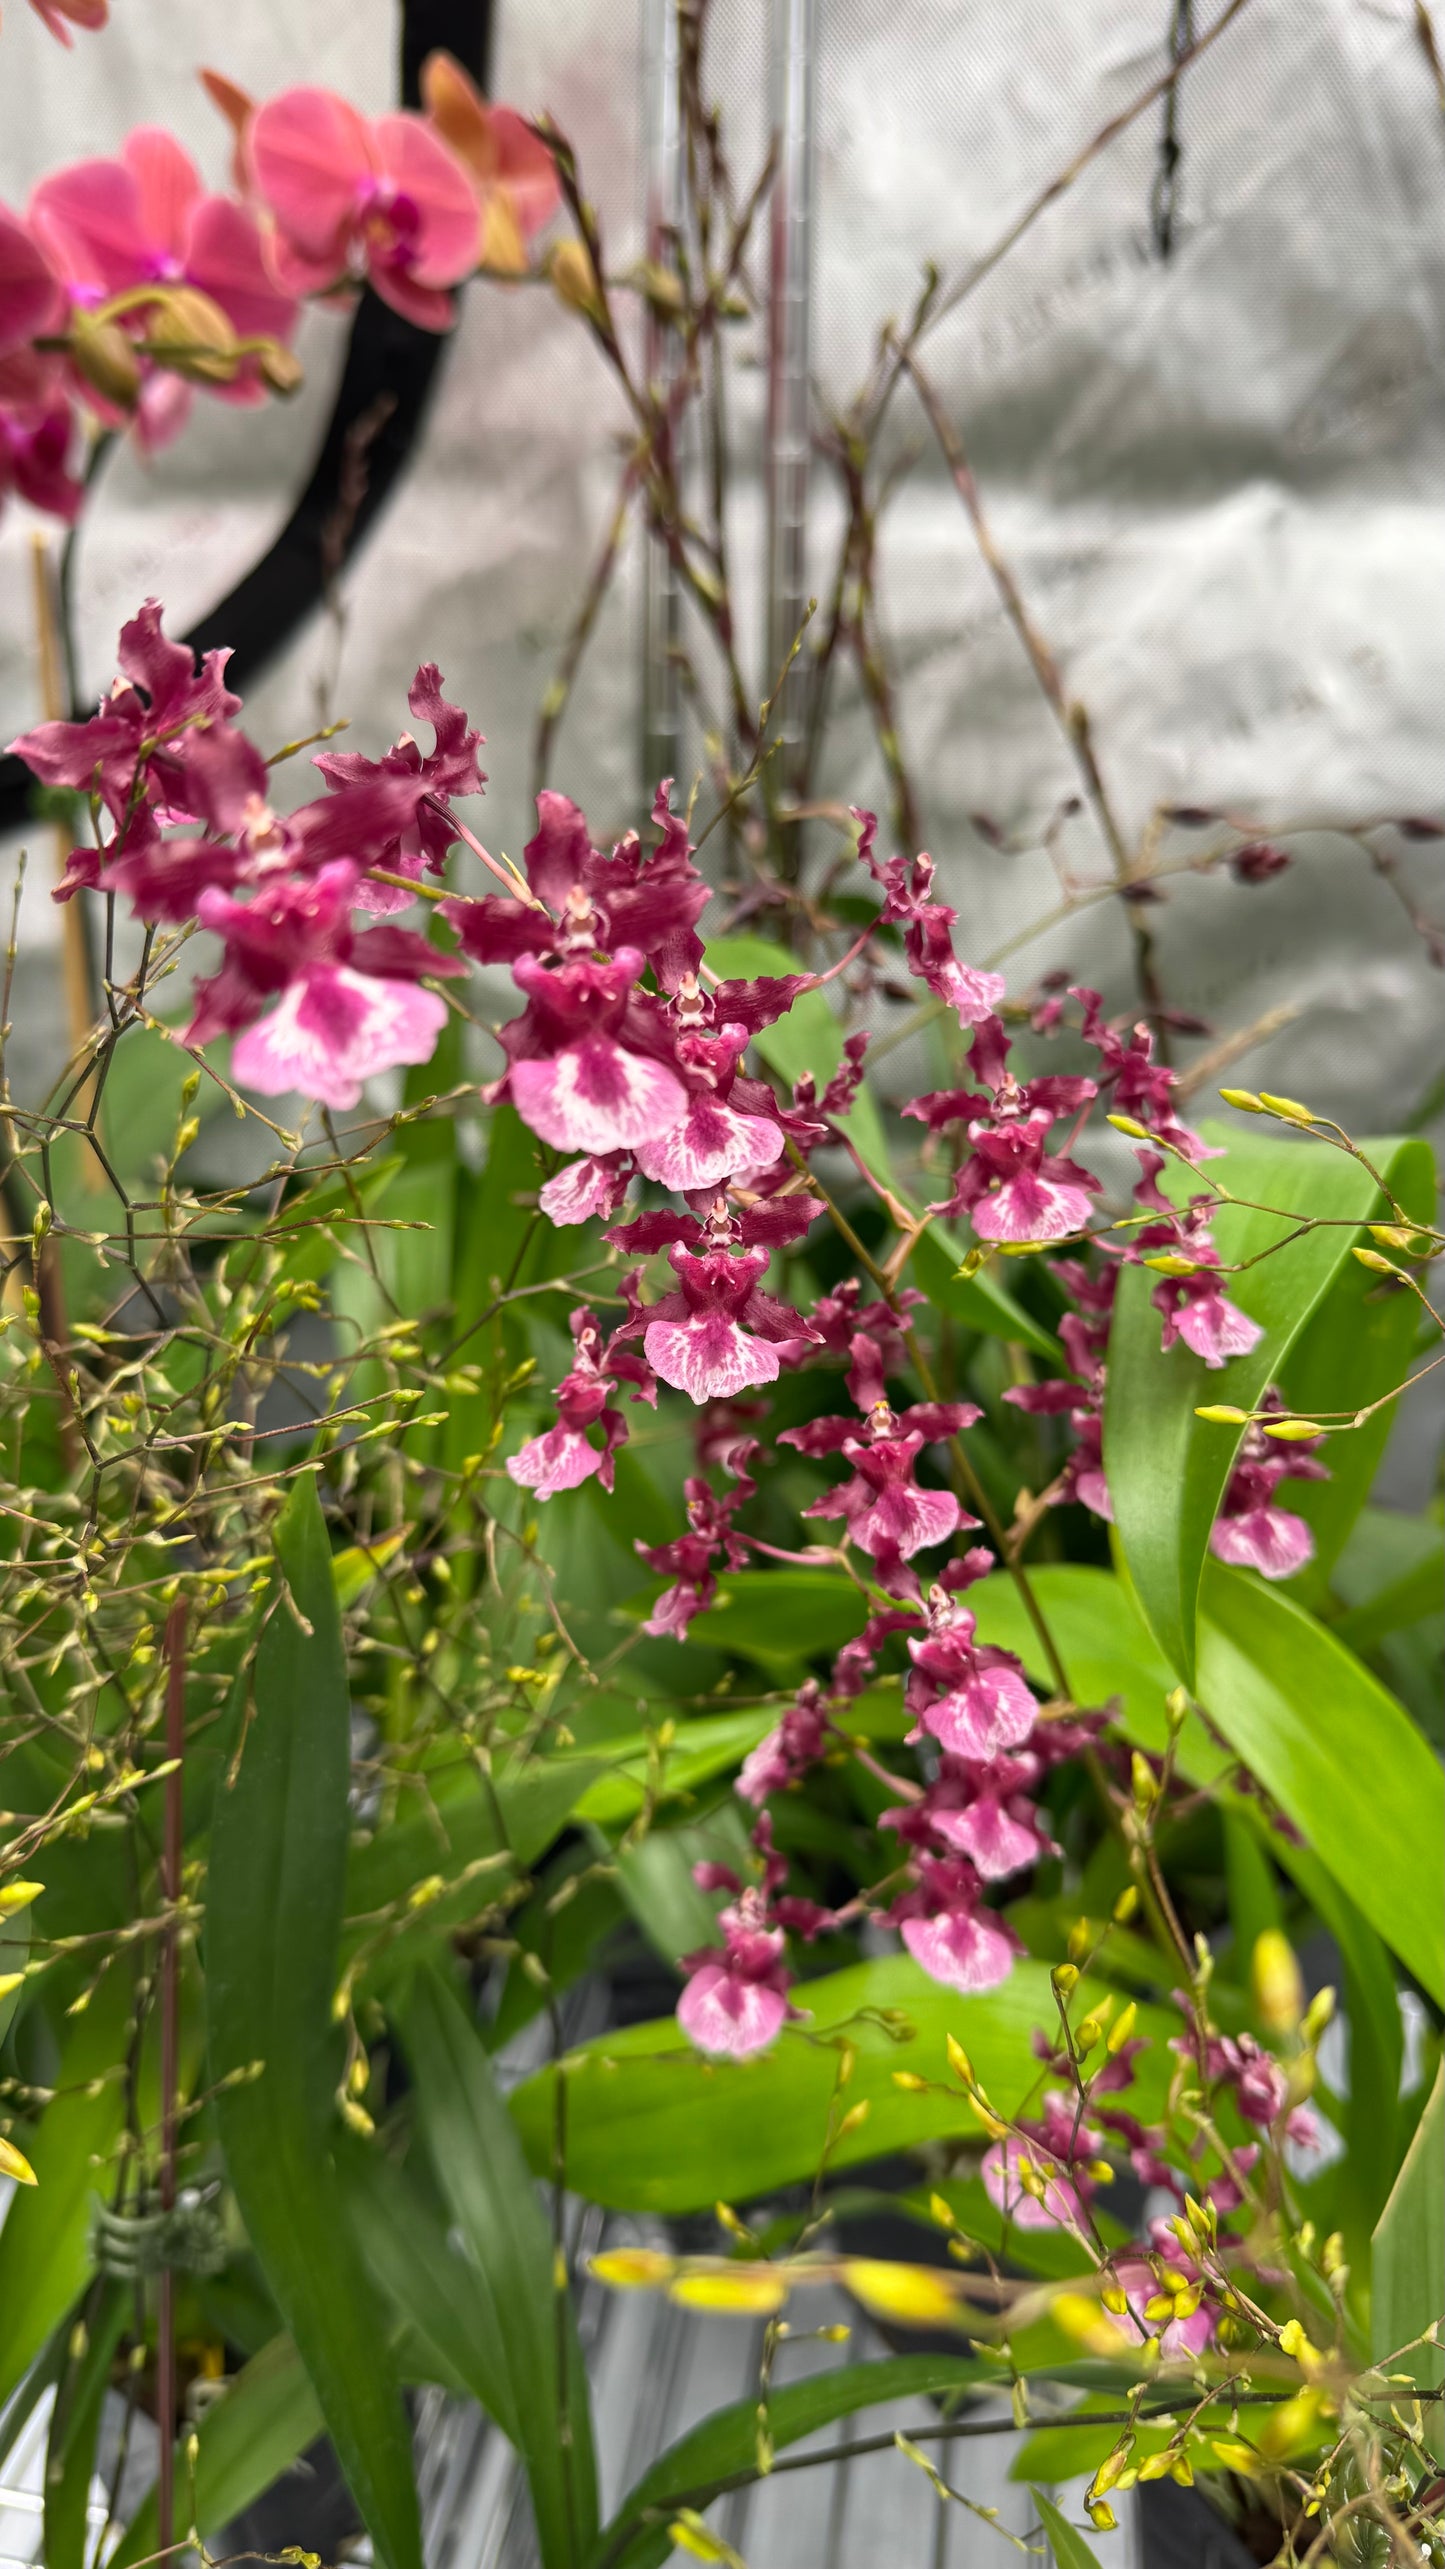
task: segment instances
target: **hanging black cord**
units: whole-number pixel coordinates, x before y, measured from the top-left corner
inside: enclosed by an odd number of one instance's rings
[[[1179,130],[1179,80],[1172,80],[1165,94],[1156,170],[1149,201],[1153,247],[1161,260],[1168,260],[1174,250],[1182,193],[1181,175],[1183,148]],[[1191,50],[1195,41],[1193,0],[1173,0],[1168,46],[1170,61],[1178,65]]]
[[[183,638],[197,651],[228,644],[234,652],[227,676],[241,694],[327,599],[337,575],[355,555],[398,485],[415,446],[445,357],[449,338],[403,320],[367,288],[355,312],[338,396],[314,467],[288,522],[268,551],[216,607]],[[400,52],[401,104],[419,105],[421,64],[434,48],[449,50],[484,88],[487,84],[495,0],[403,0]],[[22,760],[0,759],[0,831],[22,828],[30,815],[33,780]],[[93,708],[78,702],[71,710],[81,719]]]

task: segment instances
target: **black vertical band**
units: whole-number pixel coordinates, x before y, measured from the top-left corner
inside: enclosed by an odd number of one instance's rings
[[[233,652],[229,675],[242,694],[323,602],[328,588],[365,540],[403,476],[445,360],[448,339],[404,320],[367,289],[355,310],[338,397],[310,476],[286,525],[264,556],[184,638],[198,651],[229,644]],[[402,104],[419,104],[421,66],[429,52],[444,47],[485,87],[491,51],[495,0],[402,0],[399,67]],[[0,760],[0,830],[22,827],[28,814],[32,778],[21,760]]]

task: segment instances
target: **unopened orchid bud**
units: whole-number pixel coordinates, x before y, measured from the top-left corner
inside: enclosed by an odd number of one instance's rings
[[[304,380],[304,369],[293,351],[279,342],[270,338],[263,340],[254,353],[257,370],[268,390],[283,398],[289,398],[300,389]]]
[[[1260,1103],[1266,1111],[1291,1122],[1308,1124],[1318,1120],[1312,1110],[1297,1100],[1267,1092],[1260,1092]]]
[[[1107,2038],[1107,2049],[1111,2057],[1116,2057],[1132,2037],[1137,2020],[1137,2002],[1129,2001],[1109,2030]]]
[[[1336,2004],[1336,1994],[1333,1986],[1326,1985],[1317,1992],[1305,2012],[1300,2029],[1302,2041],[1309,2047],[1314,2047],[1333,2018]]]
[[[1133,2449],[1133,2437],[1126,2434],[1098,2467],[1094,2475],[1090,2492],[1091,2499],[1101,2497],[1118,2484],[1121,2476],[1129,2465]]]
[[[1236,1088],[1221,1088],[1219,1095],[1224,1102],[1240,1111],[1258,1113],[1265,1111],[1261,1098],[1249,1091]]]
[[[1101,2291],[1101,2300],[1104,2308],[1116,2316],[1126,2316],[1129,2308],[1127,2296],[1122,2287],[1116,2284],[1106,2284]]]
[[[946,2049],[949,2066],[966,2085],[972,2087],[974,2083],[974,2071],[968,2054],[953,2035],[946,2036]]]
[[[1136,1885],[1130,1883],[1120,1894],[1113,1907],[1112,1916],[1114,1923],[1122,1925],[1130,1922],[1137,1912],[1139,1905],[1139,1893]],[[1132,2018],[1133,2010],[1127,2011]]]
[[[35,1881],[17,1879],[0,1886],[0,1916],[12,1915],[26,1908],[43,1894],[44,1885]]]
[[[1328,1433],[1328,1427],[1319,1421],[1294,1417],[1263,1422],[1263,1433],[1274,1440],[1287,1442],[1309,1440]]]
[[[189,285],[158,289],[156,302],[146,317],[146,344],[151,354],[170,371],[187,381],[209,384],[234,383],[242,359],[236,334],[228,316],[208,295]]]
[[[1229,1404],[1207,1404],[1196,1408],[1193,1415],[1208,1423],[1236,1425],[1246,1425],[1250,1423],[1251,1413]]]
[[[1087,1916],[1074,1921],[1069,1930],[1066,1947],[1070,1963],[1083,1964],[1091,1953],[1097,1938],[1094,1923]]]
[[[87,384],[107,401],[125,410],[133,407],[139,395],[141,380],[140,363],[130,338],[116,323],[95,319],[78,310],[72,320],[69,349],[72,362]]]
[[[545,265],[547,275],[560,301],[594,323],[604,316],[594,265],[584,242],[575,235],[556,244],[548,252]]]
[[[1287,1938],[1278,1930],[1266,1929],[1256,1938],[1251,1963],[1251,1985],[1256,2011],[1268,2031],[1278,2039],[1294,2032],[1302,2018],[1306,1998],[1298,1963]]]
[[[1071,1996],[1080,1979],[1078,1967],[1071,1961],[1052,1966],[1050,1976],[1052,1985],[1057,1995],[1066,1999]]]
[[[1146,1813],[1153,1807],[1158,1797],[1158,1783],[1147,1759],[1136,1749],[1131,1756],[1131,1787],[1134,1804],[1141,1813]]]

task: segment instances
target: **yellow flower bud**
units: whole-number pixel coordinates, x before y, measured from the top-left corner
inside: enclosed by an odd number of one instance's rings
[[[1251,1985],[1256,2011],[1267,2030],[1278,2039],[1295,2032],[1304,2013],[1305,1995],[1298,1963],[1288,1940],[1278,1929],[1263,1930],[1255,1940],[1251,1962]]]

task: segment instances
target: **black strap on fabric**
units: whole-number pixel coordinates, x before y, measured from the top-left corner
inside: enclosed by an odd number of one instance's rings
[[[447,352],[448,338],[405,321],[366,289],[355,310],[339,392],[313,470],[284,528],[262,558],[184,638],[197,652],[228,644],[234,653],[227,676],[241,694],[319,608],[395,492],[414,449]],[[483,87],[487,85],[496,0],[402,0],[399,89],[403,106],[420,104],[420,68],[431,50],[449,50]],[[32,778],[22,761],[0,759],[0,830],[21,829],[29,815]],[[92,708],[72,708],[80,719]]]

